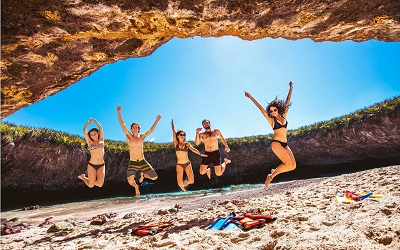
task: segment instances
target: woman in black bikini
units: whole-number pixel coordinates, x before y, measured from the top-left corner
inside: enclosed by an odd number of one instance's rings
[[[190,184],[194,184],[194,174],[192,168],[191,162],[189,161],[188,154],[188,149],[197,154],[204,157],[207,157],[207,155],[202,154],[195,148],[189,143],[185,141],[186,139],[186,133],[181,130],[175,131],[174,122],[173,119],[171,123],[172,127],[174,147],[176,152],[177,160],[176,170],[177,174],[177,182],[182,191],[186,191],[186,187]],[[183,182],[183,173],[186,172],[188,179]]]
[[[95,186],[102,187],[104,183],[105,175],[104,149],[104,135],[102,127],[94,118],[90,118],[86,123],[83,130],[85,139],[87,143],[89,151],[91,156],[88,165],[87,169],[88,177],[85,176],[85,174],[79,175],[78,178],[82,180],[88,187],[92,188]],[[99,127],[97,128],[93,128],[87,133],[87,126],[93,122]]]
[[[272,169],[270,175],[269,173],[266,179],[265,184],[266,188],[274,177],[281,173],[292,171],[296,168],[296,162],[293,154],[287,143],[287,123],[286,116],[289,109],[291,96],[293,87],[293,83],[291,81],[289,84],[290,88],[285,103],[281,100],[275,100],[268,104],[267,108],[264,110],[262,106],[247,92],[245,92],[245,96],[252,100],[254,104],[258,107],[264,116],[268,121],[273,129],[274,135],[271,145],[273,151],[282,162],[276,169]]]

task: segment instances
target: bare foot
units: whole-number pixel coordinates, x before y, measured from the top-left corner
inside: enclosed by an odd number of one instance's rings
[[[186,192],[186,190],[183,185],[179,185],[179,186],[183,192]]]
[[[232,162],[230,161],[232,160],[230,160],[226,158],[224,158],[224,161],[226,165]]]
[[[265,182],[265,186],[268,187],[268,186],[273,179],[272,175],[275,171],[275,169],[272,169],[271,172],[271,174],[268,174],[268,175]]]
[[[78,176],[79,179],[84,180],[85,176],[85,174],[82,174]]]
[[[141,174],[139,181],[139,183],[142,183],[144,179],[144,173],[143,172],[139,173]]]
[[[268,174],[268,175],[265,181],[265,186],[268,187],[268,186],[273,179],[271,176],[271,174]]]
[[[226,158],[224,158],[224,164],[221,165],[221,166],[223,170],[223,172],[222,170],[223,173],[226,168],[227,164],[231,163],[231,160],[230,160]]]
[[[208,173],[206,173],[209,179],[211,179],[211,171],[208,167],[207,172]]]

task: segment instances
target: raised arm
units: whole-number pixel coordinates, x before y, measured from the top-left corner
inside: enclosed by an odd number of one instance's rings
[[[125,135],[129,138],[130,134],[131,134],[128,129],[127,129],[122,117],[121,113],[121,109],[123,109],[119,106],[117,106],[117,110],[119,123]]]
[[[245,96],[249,98],[256,106],[261,112],[268,121],[271,121],[272,119],[265,110],[251,95],[251,94],[245,91]]]
[[[103,129],[101,125],[96,119],[92,118],[92,121],[98,126],[99,130],[99,141],[104,141],[104,134]]]
[[[92,118],[90,118],[85,124],[83,130],[84,137],[88,145],[90,141],[90,139],[87,133],[87,129],[88,125],[92,122]]]
[[[171,125],[172,129],[173,139],[174,146],[176,146],[177,142],[176,137],[176,133],[174,125],[174,122],[172,118]]]
[[[224,137],[223,137],[221,132],[219,131],[221,130],[216,129],[215,130],[217,134],[220,138],[225,147],[225,151],[228,152],[230,151],[230,149]]]
[[[292,93],[293,85],[293,84],[291,81],[289,84],[290,89],[289,87],[289,91],[286,99],[285,106],[285,112],[283,113],[283,117],[287,118],[286,117],[286,115],[289,109],[290,105],[290,101]]]
[[[203,128],[197,128],[196,131],[195,144],[198,145],[201,143],[201,140],[200,135],[201,137],[200,133],[202,129]]]
[[[154,123],[150,129],[145,133],[144,132],[144,137],[146,137],[152,133],[155,129],[158,123],[161,118],[161,117],[159,114],[156,118],[155,122]]]

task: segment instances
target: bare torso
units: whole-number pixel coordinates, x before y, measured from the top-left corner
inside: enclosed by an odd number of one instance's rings
[[[127,143],[129,148],[130,156],[130,160],[139,160],[143,158],[144,158],[143,147],[143,139],[144,141],[143,135],[140,135],[136,137],[131,135],[127,139]]]
[[[210,152],[214,151],[219,150],[218,143],[218,138],[216,130],[208,131],[207,131],[200,134],[200,139],[203,141],[205,149],[206,152]]]

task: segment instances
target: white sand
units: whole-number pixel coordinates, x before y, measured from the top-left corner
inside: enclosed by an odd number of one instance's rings
[[[77,205],[72,204],[60,205],[29,211],[11,211],[0,214],[2,218],[20,217],[21,221],[13,223],[29,222],[32,226],[16,234],[1,236],[1,249],[129,249],[133,250],[146,249],[301,249],[400,249],[400,190],[399,186],[400,166],[389,166],[335,177],[293,181],[285,183],[272,183],[267,189],[262,187],[249,190],[205,195],[188,198],[183,197],[173,198],[160,198],[138,202],[134,199],[110,204],[101,200]],[[227,231],[213,231],[203,229],[219,216],[225,216],[231,212],[246,212],[260,207],[266,208],[264,213],[278,218],[275,222],[259,229],[253,229],[246,232],[239,229]],[[160,233],[154,236],[137,236],[131,235],[132,228],[142,224],[161,221],[171,222],[176,226],[169,231]],[[335,192],[347,190],[358,192],[369,191],[384,194],[381,199],[368,198],[360,202],[348,204],[336,202]],[[51,221],[55,222],[70,219],[77,221],[76,225],[61,233],[47,233],[48,226],[42,228],[37,226],[49,216],[55,216]],[[116,211],[119,215],[102,225],[90,225],[90,220],[94,215]],[[177,203],[182,207],[177,214],[158,215],[157,210],[171,208]],[[133,218],[125,219],[121,217],[132,212],[139,213]]]

